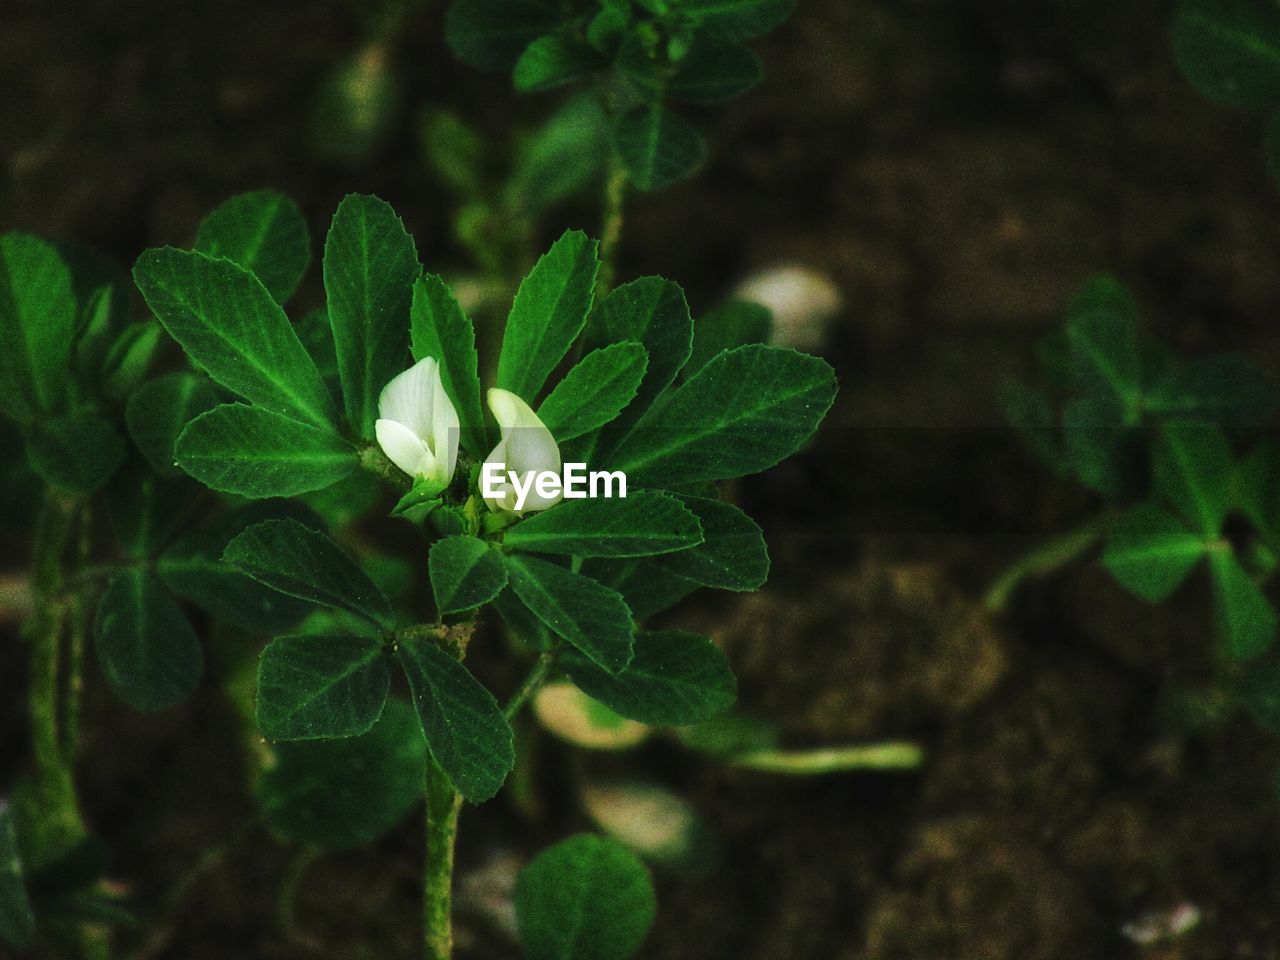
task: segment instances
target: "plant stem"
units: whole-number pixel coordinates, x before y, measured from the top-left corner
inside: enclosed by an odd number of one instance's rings
[[[29,704],[35,774],[35,789],[40,807],[34,846],[40,861],[50,861],[83,837],[85,833],[75,794],[71,762],[72,758],[61,730],[66,721],[66,702],[59,710],[61,645],[70,607],[59,599],[63,578],[62,559],[73,529],[74,506],[52,490],[46,496],[37,521],[34,545],[32,583],[34,610],[27,632],[31,644]]]
[[[453,940],[452,919],[452,889],[455,845],[462,798],[445,773],[433,759],[428,756],[425,783],[426,815],[426,852],[423,877],[424,938],[427,960],[448,960],[452,955]]]
[[[600,248],[600,266],[597,282],[596,301],[600,303],[612,288],[616,274],[618,249],[620,244],[624,222],[624,209],[628,177],[624,166],[611,152],[606,173]]]
[[[548,651],[541,654],[519,688],[513,695],[504,710],[504,715],[508,721],[512,720],[526,702],[545,682],[557,655],[557,651]]]
[[[1047,541],[1009,567],[996,581],[988,592],[984,601],[985,610],[993,614],[1003,612],[1013,593],[1024,580],[1034,576],[1042,576],[1057,570],[1078,558],[1105,536],[1116,518],[1112,512],[1105,512],[1073,530]]]

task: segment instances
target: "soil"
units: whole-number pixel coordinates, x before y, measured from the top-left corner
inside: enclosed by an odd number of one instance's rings
[[[1184,704],[1213,683],[1208,591],[1194,584],[1157,609],[1139,605],[1087,561],[1025,586],[999,618],[982,610],[984,588],[1026,549],[1088,517],[1097,504],[1042,469],[1001,425],[999,381],[1032,370],[1034,342],[1058,323],[1072,288],[1097,271],[1115,272],[1137,291],[1147,330],[1181,352],[1241,350],[1280,375],[1280,197],[1261,160],[1263,118],[1220,110],[1197,97],[1171,66],[1165,31],[1172,4],[1060,0],[804,0],[792,21],[760,45],[769,80],[748,98],[696,117],[711,136],[714,158],[697,180],[630,206],[620,276],[659,273],[682,281],[697,311],[715,303],[738,277],[779,262],[801,262],[832,276],[845,298],[823,351],[842,379],[838,404],[811,450],[739,489],[770,541],[775,574],[758,596],[694,598],[667,618],[719,639],[740,676],[742,702],[796,746],[911,738],[927,750],[920,771],[783,778],[705,763],[668,742],[604,761],[675,788],[713,829],[719,860],[705,873],[659,872],[660,917],[643,957],[956,960],[1144,957],[1185,960],[1280,957],[1280,810],[1275,791],[1276,744],[1242,716],[1200,722]],[[499,133],[547,108],[452,62],[440,40],[440,4],[426,2],[409,17],[392,53],[406,90],[391,140],[360,165],[320,161],[307,148],[311,102],[323,71],[359,42],[355,2],[46,3],[12,0],[0,12],[0,145],[8,178],[0,202],[2,225],[89,244],[127,264],[147,245],[188,242],[201,215],[234,191],[271,185],[298,198],[320,237],[327,215],[347,191],[376,191],[403,213],[433,269],[458,264],[445,195],[417,155],[412,112],[424,103],[455,108]],[[193,701],[157,721],[132,715],[91,682],[81,786],[89,818],[113,849],[113,879],[144,905],[158,906],[207,851],[217,849],[166,924],[127,935],[127,945],[154,959],[415,957],[421,829],[413,822],[373,849],[321,858],[303,874],[292,916],[281,916],[279,891],[295,855],[252,826],[244,730],[213,676]],[[584,765],[550,740],[539,745],[537,814],[503,799],[466,813],[460,855],[459,957],[509,957],[509,880],[523,859],[550,840],[589,825],[569,787]],[[14,637],[0,649],[0,789],[22,768],[21,649]],[[1190,904],[1202,918],[1190,932],[1140,948],[1121,929]],[[587,204],[546,223],[546,235],[594,223]],[[319,299],[314,276],[301,297]]]

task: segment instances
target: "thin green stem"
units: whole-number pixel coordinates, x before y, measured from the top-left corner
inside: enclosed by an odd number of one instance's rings
[[[83,692],[85,652],[90,612],[89,599],[84,589],[79,589],[70,600],[66,679],[64,694],[64,720],[62,726],[62,749],[67,765],[73,765],[78,751],[81,705]],[[79,529],[76,539],[76,569],[77,575],[86,569],[91,547],[91,517],[90,508],[86,502],[78,516]]]
[[[1003,612],[1016,589],[1027,579],[1052,573],[1078,558],[1102,539],[1114,523],[1116,515],[1107,511],[1078,527],[1044,543],[1012,565],[998,578],[986,595],[984,606],[989,613],[995,614]]]
[[[616,276],[618,251],[621,241],[624,222],[624,211],[628,180],[626,170],[619,159],[611,153],[606,174],[600,248],[600,268],[598,273],[596,298],[599,303],[612,289]]]
[[[452,955],[453,940],[452,917],[452,890],[455,848],[462,799],[445,772],[428,756],[425,787],[426,811],[426,851],[423,876],[423,914],[425,953],[428,960],[449,960]]]
[[[512,720],[529,699],[545,682],[556,659],[558,651],[548,651],[541,654],[520,686],[508,702],[504,710],[504,715],[508,721]]]

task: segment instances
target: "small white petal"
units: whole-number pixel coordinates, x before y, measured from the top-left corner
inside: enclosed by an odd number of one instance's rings
[[[428,356],[391,380],[382,390],[379,399],[379,417],[400,423],[425,440],[432,435],[434,406],[437,395],[436,388],[440,381],[438,365],[435,359]]]
[[[434,378],[431,408],[431,434],[428,445],[432,450],[442,475],[446,482],[452,477],[456,467],[460,432],[460,422],[455,408],[446,393],[437,367]]]
[[[378,419],[375,424],[375,436],[382,450],[393,463],[407,474],[417,477],[424,465],[424,460],[431,460],[431,455],[425,444],[415,433],[402,423],[389,419]]]
[[[501,464],[504,471],[515,471],[524,481],[530,473],[538,474],[546,472],[559,474],[562,467],[561,455],[554,437],[528,405],[518,396],[508,391],[496,388],[488,391],[487,402],[501,430],[501,440],[487,458],[485,462]],[[538,495],[535,488],[530,488],[520,513],[545,509],[562,500],[561,493],[549,498]],[[486,498],[491,508],[514,512],[516,496],[513,486],[504,480],[506,495],[496,503]]]

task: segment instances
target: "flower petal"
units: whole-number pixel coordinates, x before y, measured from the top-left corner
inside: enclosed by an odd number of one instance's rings
[[[431,436],[434,408],[440,377],[438,363],[434,358],[426,357],[392,379],[382,390],[379,399],[379,415],[382,419],[393,420],[405,426],[424,440]],[[440,386],[439,395],[443,396],[443,390]]]
[[[417,477],[429,461],[433,459],[424,442],[411,429],[400,422],[390,419],[378,419],[375,424],[375,436],[382,450],[393,463],[407,474]]]
[[[501,429],[501,441],[490,454],[486,462],[502,463],[504,470],[516,471],[524,484],[531,473],[560,473],[562,466],[560,451],[554,437],[528,405],[518,396],[508,391],[496,388],[488,391],[487,401]],[[539,496],[534,488],[530,488],[520,513],[545,509],[560,501],[563,496],[559,493],[549,498]],[[508,492],[497,505],[487,499],[492,508],[515,513],[515,490],[509,483],[505,486]]]
[[[429,445],[442,472],[442,477],[446,482],[451,479],[456,468],[460,431],[460,422],[455,407],[447,395],[437,366],[432,389],[431,414],[431,434]]]

